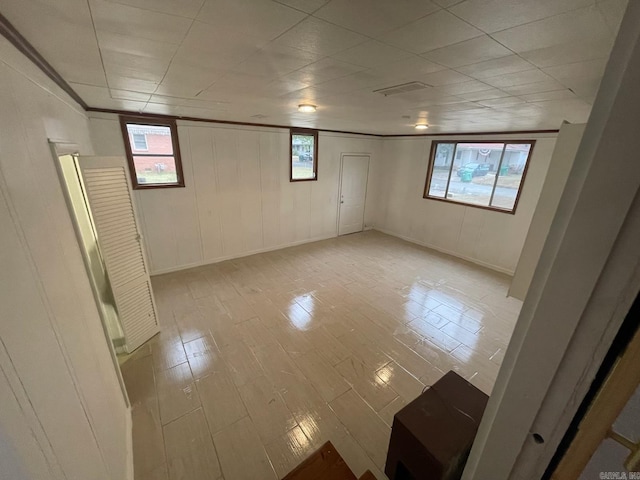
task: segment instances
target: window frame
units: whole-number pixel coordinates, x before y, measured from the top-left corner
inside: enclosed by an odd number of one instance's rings
[[[433,140],[431,143],[426,180],[423,195],[423,199],[434,200],[468,207],[472,207],[497,212],[515,215],[521,194],[525,184],[526,177],[536,142],[536,140],[497,140]],[[523,172],[519,188],[512,209],[507,209],[489,205],[481,205],[449,199],[446,197],[453,172],[453,165],[455,161],[455,154],[457,150],[457,144],[472,143],[476,144],[483,143],[492,144],[501,143],[505,145],[498,165],[497,172],[499,172],[504,158],[504,152],[507,145],[518,144],[528,144],[530,147]],[[429,193],[434,165],[436,149],[439,144],[454,144],[454,152],[452,156],[451,165],[444,198],[429,195]],[[496,175],[491,194],[490,203],[493,198],[499,175]]]
[[[181,159],[176,120],[153,117],[145,117],[120,115],[119,118],[125,147],[125,151],[129,168],[132,185],[133,190],[140,190],[166,188],[181,188],[185,187],[182,163]],[[170,157],[174,157],[177,178],[177,182],[173,183],[160,184],[156,183],[144,184],[138,183],[137,177],[131,144],[127,127],[128,124],[132,124],[148,126],[170,127],[173,155],[161,154],[138,154],[135,156]]]
[[[295,128],[293,127],[289,129],[290,135],[289,143],[290,149],[289,155],[290,177],[290,182],[318,181],[318,130],[314,129],[300,128]],[[313,166],[314,176],[313,178],[293,179],[293,135],[305,135],[314,137]]]

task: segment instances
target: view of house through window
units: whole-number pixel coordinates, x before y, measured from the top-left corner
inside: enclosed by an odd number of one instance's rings
[[[424,197],[482,207],[514,213],[527,168],[534,141],[515,141],[513,142],[433,142]]]
[[[313,130],[299,129],[291,129],[291,163],[290,180],[294,181],[317,180],[317,142],[318,136],[317,131]]]
[[[124,118],[122,122],[125,138],[127,155],[131,169],[131,175],[134,188],[156,188],[161,187],[184,186],[179,155],[175,122],[170,121],[162,122],[145,123]]]

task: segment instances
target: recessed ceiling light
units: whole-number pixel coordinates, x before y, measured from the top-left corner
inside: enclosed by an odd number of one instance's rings
[[[428,124],[424,123],[419,123],[415,125],[415,129],[420,130],[424,130],[428,129]]]
[[[316,105],[308,104],[301,104],[299,105],[298,106],[298,111],[301,112],[308,113],[312,113],[316,111]]]

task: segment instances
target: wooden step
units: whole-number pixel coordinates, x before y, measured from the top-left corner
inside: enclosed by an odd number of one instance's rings
[[[327,441],[321,448],[312,454],[297,467],[284,477],[282,480],[358,480],[332,444]],[[360,479],[365,480],[376,479],[368,470]]]
[[[370,470],[368,470],[357,480],[377,480],[376,478]]]

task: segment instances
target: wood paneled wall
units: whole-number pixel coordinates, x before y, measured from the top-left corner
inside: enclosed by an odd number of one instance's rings
[[[543,134],[539,136],[525,135],[490,137],[472,137],[477,140],[537,139],[517,210],[513,215],[422,198],[427,172],[431,138],[386,138],[384,142],[379,174],[384,179],[379,195],[375,225],[376,229],[511,275],[515,270],[540,193],[554,147],[556,134]],[[450,140],[465,140],[464,137],[451,137]]]
[[[132,479],[133,471],[131,452],[131,419],[109,350],[47,138],[77,144],[82,153],[92,154],[87,118],[80,107],[4,39],[0,39],[0,202],[0,477],[16,479]]]
[[[375,213],[375,172],[382,140],[374,137],[356,136],[321,132],[319,136],[318,181],[289,182],[289,131],[282,129],[230,126],[191,122],[178,122],[178,129],[186,186],[182,188],[136,191],[137,202],[153,274],[161,273],[336,236],[341,153],[370,153],[372,158],[372,174],[370,174],[365,224],[372,225]],[[92,138],[98,155],[123,155],[123,143],[115,115],[96,114],[91,120]]]

